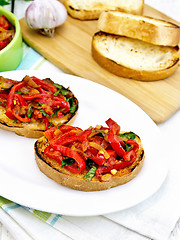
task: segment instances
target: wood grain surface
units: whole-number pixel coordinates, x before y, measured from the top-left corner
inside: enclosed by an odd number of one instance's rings
[[[65,72],[85,78],[101,84],[125,96],[135,103],[140,107],[157,123],[162,123],[171,117],[176,111],[180,109],[180,66],[173,75],[166,79],[152,82],[143,82],[119,77],[110,73],[98,65],[93,59],[91,55],[91,42],[93,34],[97,31],[97,21],[82,21],[74,19],[68,16],[67,21],[61,26],[56,29],[55,36],[51,38],[46,37],[31,29],[27,25],[23,17],[20,21],[21,29],[24,41],[47,59]],[[144,15],[167,20],[180,25],[179,23],[145,4],[144,11]]]

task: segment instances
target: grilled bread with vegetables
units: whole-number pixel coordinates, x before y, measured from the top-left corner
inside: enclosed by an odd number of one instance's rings
[[[127,13],[123,13],[118,11],[104,11],[98,20],[98,31],[93,35],[92,42],[92,55],[95,61],[102,67],[112,73],[121,77],[130,78],[143,81],[151,81],[160,80],[169,77],[176,70],[178,66],[180,53],[179,50],[180,31],[178,26],[172,23],[157,19],[143,16],[139,16]]]
[[[82,20],[89,20],[98,19],[100,14],[105,10],[118,10],[124,12],[128,12],[133,14],[137,14],[141,15],[143,11],[144,4],[144,0],[125,0],[127,1],[121,0],[64,0],[63,2],[66,8],[68,13],[73,17]]]
[[[99,125],[95,127],[90,127],[84,131],[78,127],[71,126],[62,124],[60,127],[53,127],[44,132],[44,136],[40,138],[36,141],[34,146],[35,152],[35,159],[40,170],[46,175],[58,183],[73,189],[84,191],[98,191],[108,189],[128,182],[134,178],[142,168],[145,156],[143,147],[140,139],[134,132],[124,132],[120,131],[120,126],[113,120],[110,118],[106,121],[107,127]]]
[[[20,81],[16,81],[5,78],[1,76],[0,79],[0,128],[7,130],[12,131],[20,135],[31,138],[38,138],[43,136],[44,131],[50,127],[55,126],[61,124],[68,124],[72,122],[78,110],[78,101],[72,92],[67,88],[65,88],[61,85],[54,83],[51,79],[47,78],[42,80],[34,76],[26,76]]]

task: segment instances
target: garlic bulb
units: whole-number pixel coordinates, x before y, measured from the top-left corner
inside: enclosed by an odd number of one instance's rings
[[[25,15],[25,19],[27,23],[27,24],[30,28],[38,30],[43,34],[50,37],[53,37],[54,35],[55,28],[63,24],[65,21],[67,17],[67,11],[64,5],[57,0],[34,0],[28,7],[26,10]]]

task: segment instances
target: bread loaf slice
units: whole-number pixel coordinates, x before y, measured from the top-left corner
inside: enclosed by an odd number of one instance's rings
[[[140,16],[122,12],[118,11],[104,11],[100,16],[98,23],[98,30],[112,34],[121,35],[128,37],[137,39],[151,43],[156,45],[171,46],[178,46],[180,39],[180,27],[170,22],[145,16]]]
[[[127,78],[132,78],[138,80],[147,81],[151,81],[163,79],[169,76],[175,71],[178,66],[179,58],[179,50],[178,46],[176,47],[161,46],[152,44],[139,40],[118,35],[108,34],[100,31],[95,33],[92,40],[92,55],[96,62],[104,68],[116,75]]]
[[[81,20],[85,20],[98,19],[100,14],[105,10],[116,10],[124,12],[128,12],[133,14],[137,14],[141,15],[143,13],[144,1],[145,0],[125,0],[127,1],[121,0],[64,0],[64,4],[66,8],[68,13],[73,17]]]

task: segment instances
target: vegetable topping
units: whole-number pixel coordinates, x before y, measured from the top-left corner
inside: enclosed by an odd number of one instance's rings
[[[8,21],[4,15],[0,16],[0,50],[4,48],[10,43],[14,36],[15,32],[14,26]]]
[[[77,102],[74,101],[72,92],[61,85],[55,83],[49,79],[42,80],[34,77],[25,76],[21,82],[15,81],[0,77],[0,105],[6,109],[6,116],[11,119],[15,121],[24,122],[32,122],[38,120],[44,122],[46,129],[54,125],[51,118],[62,118],[65,114],[70,113],[74,113],[77,108]]]
[[[90,181],[95,176],[101,181],[102,175],[108,173],[115,175],[119,169],[123,169],[132,165],[137,157],[137,152],[139,148],[139,144],[135,141],[136,135],[132,132],[120,133],[120,126],[113,120],[110,117],[106,122],[108,127],[98,126],[89,128],[83,131],[83,130],[77,127],[69,126],[64,124],[59,127],[54,127],[47,130],[44,134],[47,139],[49,145],[45,148],[44,153],[46,156],[56,161],[64,168],[73,173],[82,173],[82,172],[86,175],[83,177],[85,181]]]

